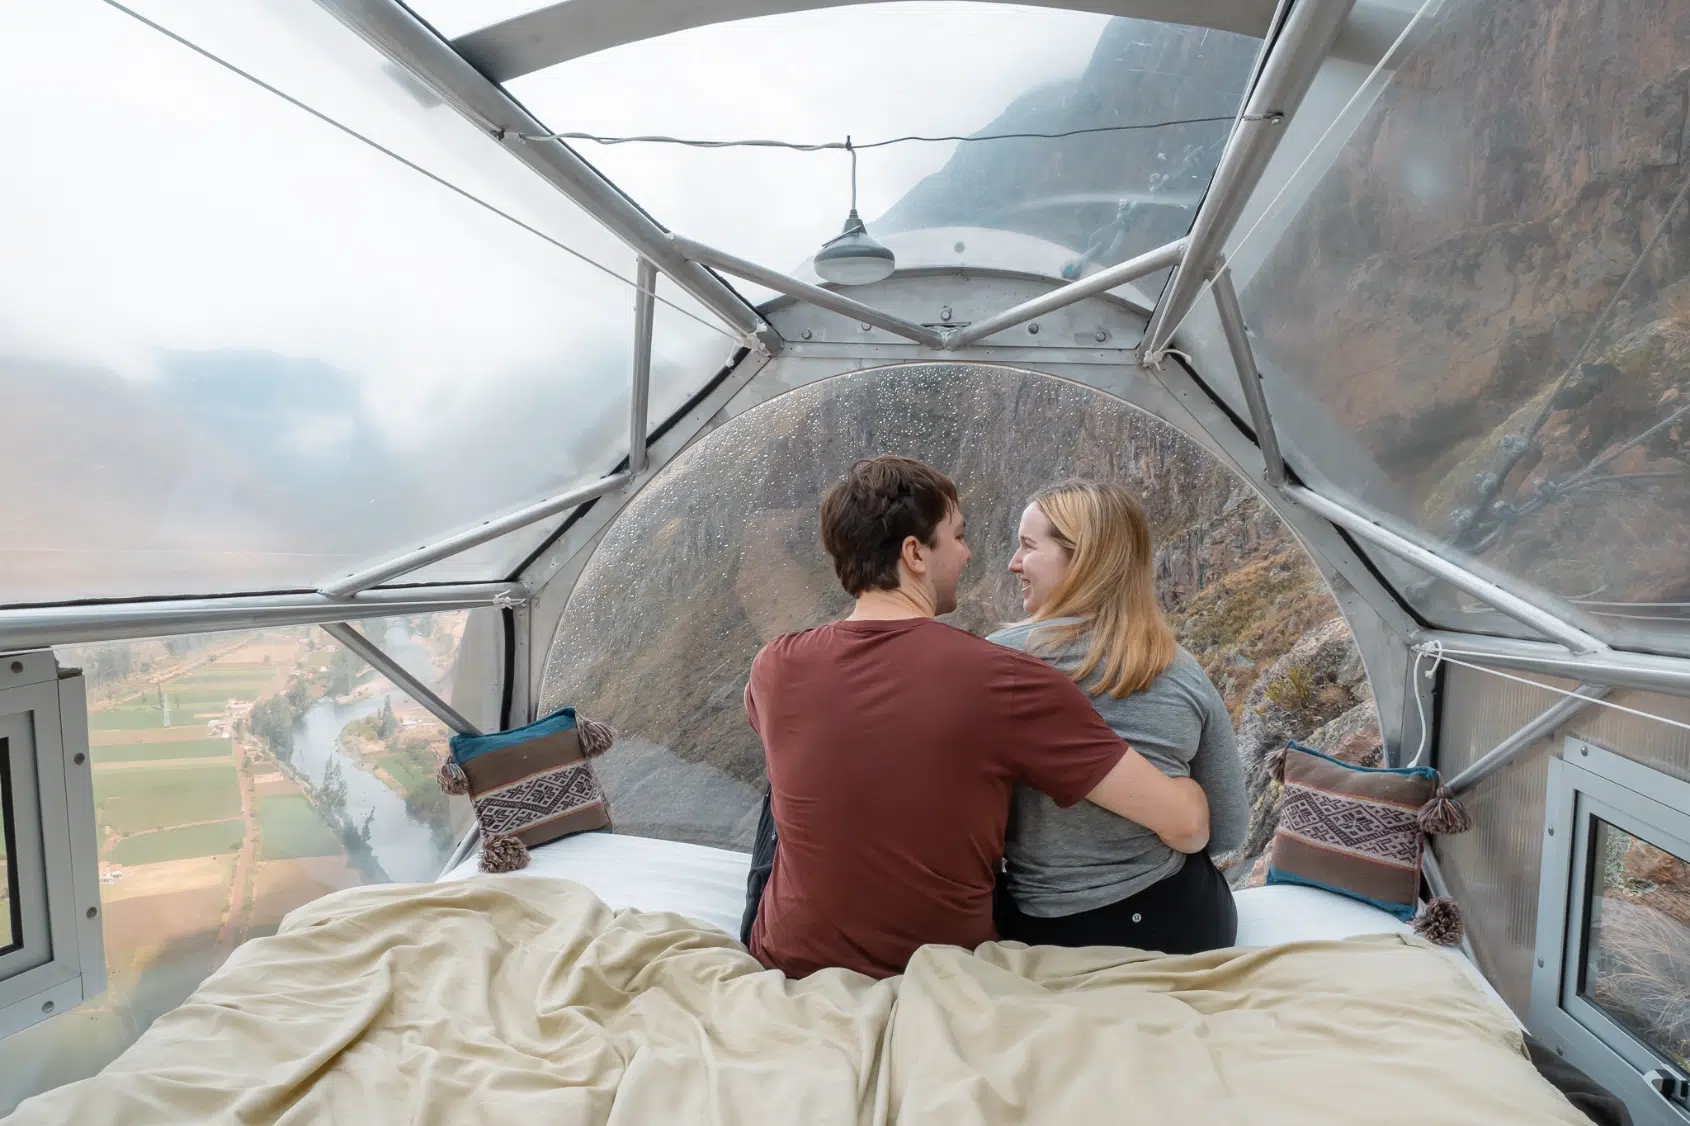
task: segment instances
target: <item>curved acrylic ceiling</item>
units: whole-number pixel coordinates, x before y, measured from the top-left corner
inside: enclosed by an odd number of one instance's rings
[[[1228,32],[1059,10],[948,2],[872,4],[779,15],[697,28],[606,50],[510,81],[507,88],[553,130],[609,136],[661,135],[706,140],[759,138],[804,142],[873,142],[896,137],[1066,132],[1204,119],[1197,123],[1039,139],[901,144],[859,152],[859,209],[872,234],[890,242],[905,234],[941,228],[985,228],[1030,235],[1066,248],[1068,270],[1088,273],[1184,235],[1214,170],[1259,49],[1260,40]],[[850,204],[850,157],[842,151],[800,152],[762,148],[702,149],[647,143],[609,145],[577,140],[569,143],[671,230],[767,266],[803,276],[812,252],[839,232]],[[905,242],[917,257],[902,266],[976,265],[966,236]],[[1045,263],[993,264],[1029,270]],[[1160,279],[1140,286],[1153,295]]]
[[[316,5],[257,0],[141,3],[140,12],[529,226],[524,229],[102,2],[68,1],[0,8],[0,40],[32,45],[0,67],[0,129],[10,158],[0,191],[0,381],[6,400],[0,431],[12,473],[0,497],[0,603],[303,588],[606,471],[625,453],[634,313],[633,254],[450,109],[425,95]],[[657,320],[652,411],[659,417],[712,375],[735,346],[731,336],[668,286]],[[432,577],[502,578],[547,531],[537,527],[454,561]]]
[[[1690,653],[1690,132],[1686,128],[1690,7],[1555,4],[1549,17],[1541,6],[1453,0],[1430,6],[1378,82],[1367,84],[1301,170],[1270,188],[1284,193],[1228,247],[1282,444],[1294,469],[1324,491],[1515,582],[1618,645]],[[1416,609],[1439,625],[1517,633],[1521,629],[1382,559]]]

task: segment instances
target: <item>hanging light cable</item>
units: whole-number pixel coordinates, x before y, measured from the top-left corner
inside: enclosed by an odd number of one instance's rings
[[[895,270],[896,264],[893,252],[869,236],[857,210],[857,154],[848,135],[844,146],[851,158],[851,206],[842,233],[824,244],[814,257],[813,263],[816,273],[824,280],[840,285],[859,285],[883,280]]]

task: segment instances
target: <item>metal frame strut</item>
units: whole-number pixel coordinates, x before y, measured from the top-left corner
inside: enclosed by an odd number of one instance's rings
[[[365,661],[413,699],[431,712],[455,732],[462,735],[481,735],[481,731],[459,712],[350,624],[344,623],[323,623],[322,628],[345,647]]]

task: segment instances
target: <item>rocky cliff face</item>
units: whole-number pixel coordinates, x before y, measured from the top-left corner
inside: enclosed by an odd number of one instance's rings
[[[1026,132],[1053,133],[1110,126],[1158,126],[1050,139],[1010,140],[960,146],[953,158],[870,224],[885,232],[948,225],[985,226],[1032,235],[1081,251],[1102,235],[1104,256],[1095,264],[1105,266],[1183,235],[1219,158],[1260,41],[1234,34],[1119,18],[1108,24],[1085,71],[1074,80],[1028,92],[982,130],[983,134]],[[1164,127],[1162,122],[1213,119]]]
[[[1448,4],[1285,230],[1243,297],[1271,381],[1320,406],[1314,421],[1358,436],[1364,462],[1346,463],[1303,429],[1300,456],[1367,498],[1500,567],[1564,596],[1607,602],[1672,602],[1690,598],[1690,433],[1680,412],[1690,391],[1690,152],[1690,7],[1668,0],[1609,5],[1511,2]]]

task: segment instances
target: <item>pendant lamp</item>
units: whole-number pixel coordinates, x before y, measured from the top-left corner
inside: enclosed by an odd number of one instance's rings
[[[860,285],[882,280],[894,271],[896,264],[893,252],[869,236],[856,210],[856,151],[847,137],[846,148],[851,156],[851,207],[841,234],[825,243],[813,258],[813,268],[823,280],[840,285]]]

